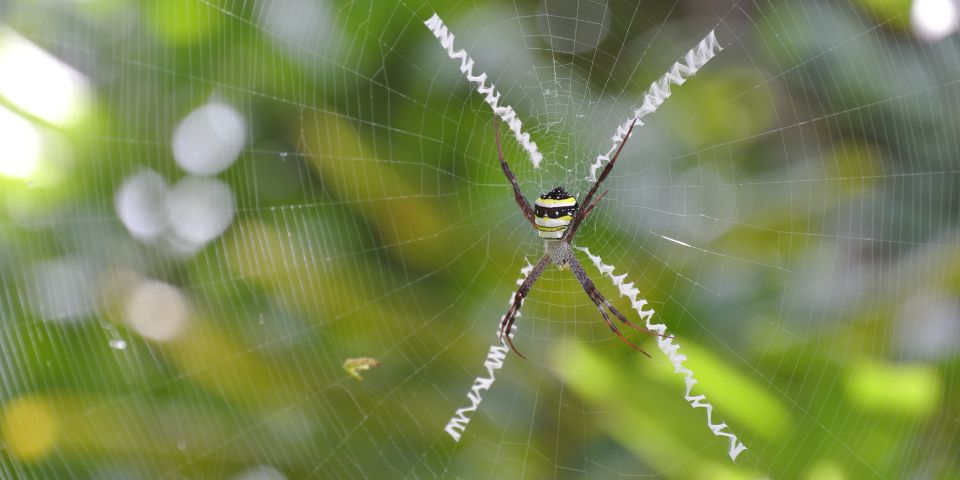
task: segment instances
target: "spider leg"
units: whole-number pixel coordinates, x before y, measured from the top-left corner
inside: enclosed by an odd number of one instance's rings
[[[515,318],[519,311],[523,300],[539,277],[552,261],[550,255],[544,255],[535,266],[516,292],[514,296],[513,302],[501,321],[499,337],[501,341],[506,337],[506,342],[514,352],[522,358],[527,359],[514,346],[510,335]]]
[[[586,218],[589,214],[597,205],[609,192],[609,190],[605,190],[599,197],[593,201],[593,203],[588,206],[583,213],[583,217]]]
[[[603,297],[577,260],[572,258],[568,261],[575,277],[589,297],[597,307],[606,322],[613,333],[626,343],[636,350],[648,357],[651,355],[627,339],[610,319],[603,307],[608,309],[623,323],[633,328],[638,330],[642,328],[630,322]]]
[[[584,199],[583,205],[588,205],[588,207],[577,213],[574,217],[564,237],[568,242],[572,242],[574,236],[579,225],[583,220],[588,212],[592,209],[591,202],[600,185],[606,178],[614,166],[619,156],[630,137],[637,121],[635,118],[631,124],[623,140],[612,158],[602,171]]]
[[[506,333],[506,342],[514,353],[524,359],[528,358],[516,349],[513,343],[510,335],[516,314],[519,310],[518,308],[513,308],[517,305],[513,305],[506,315],[505,318],[509,317],[509,322],[501,325],[500,336],[501,342]]]
[[[587,290],[588,286],[584,286],[585,291],[587,291],[588,295],[595,304],[606,322],[608,326],[615,335],[631,347],[649,358],[652,358],[650,354],[626,338],[609,318],[609,317],[603,307],[603,300],[595,290],[592,293]],[[590,288],[595,288],[591,286]]]
[[[516,201],[525,217],[530,224],[536,228],[534,212],[532,208],[522,194],[516,178],[506,162],[502,150],[499,124],[498,119],[494,118],[496,144],[500,165],[509,182],[511,183]]]
[[[674,338],[672,336],[658,333],[641,326],[635,324],[626,319],[619,311],[612,306],[612,304],[601,295],[602,300],[608,308],[621,322],[638,331],[653,336],[668,338]]]
[[[668,338],[675,338],[669,335],[661,334],[636,324],[630,321],[609,302],[596,288],[592,281],[587,276],[589,284],[601,302],[624,324],[637,331],[653,336]],[[576,263],[572,268],[576,274],[576,269],[579,269],[585,278],[587,274],[583,271],[582,267],[576,259],[572,258],[570,261],[571,264]]]

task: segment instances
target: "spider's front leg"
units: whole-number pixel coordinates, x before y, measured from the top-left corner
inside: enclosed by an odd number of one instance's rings
[[[573,239],[579,226],[586,216],[606,193],[602,194],[596,201],[592,201],[600,185],[607,177],[613,168],[627,142],[629,139],[638,120],[634,119],[626,133],[624,138],[613,157],[603,170],[584,198],[583,204],[586,208],[583,209],[575,215],[564,237],[567,242],[572,244]]]
[[[505,337],[507,343],[514,352],[522,358],[527,358],[517,350],[513,344],[510,335],[515,318],[519,311],[523,300],[539,277],[551,262],[551,257],[545,254],[536,265],[515,293],[513,302],[507,312],[504,316],[501,323],[499,336],[501,340]]]
[[[594,199],[590,205],[586,207],[582,214],[584,220],[589,214],[597,205],[609,192],[609,190],[606,190],[599,196],[595,200]]]
[[[494,121],[495,129],[495,140],[500,164],[503,171],[508,180],[511,184],[514,194],[516,202],[520,208],[524,216],[533,227],[537,228],[533,209],[522,194],[516,178],[506,162],[502,150],[499,123],[496,118]]]

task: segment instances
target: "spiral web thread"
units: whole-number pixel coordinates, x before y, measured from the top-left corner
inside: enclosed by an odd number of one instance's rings
[[[494,113],[506,123],[526,152],[535,169],[538,168],[542,160],[542,155],[539,151],[536,143],[530,140],[530,134],[522,131],[522,123],[512,106],[499,106],[500,94],[493,83],[487,83],[487,75],[484,71],[477,75],[473,74],[474,61],[464,49],[454,50],[454,36],[435,12],[432,17],[424,22],[446,51],[450,59],[460,59],[460,70],[465,76],[468,81],[477,85],[477,92],[484,95],[484,101],[493,109]]]
[[[591,254],[586,247],[575,247],[580,251],[584,252],[603,275],[607,276],[618,289],[622,297],[626,297],[630,300],[631,306],[645,322],[645,327],[658,334],[657,341],[658,348],[665,354],[673,365],[675,372],[684,376],[685,386],[684,397],[693,408],[702,408],[706,410],[708,428],[717,436],[727,437],[729,441],[728,456],[735,461],[738,455],[746,449],[745,445],[730,431],[725,423],[715,423],[713,417],[713,405],[707,402],[705,395],[691,395],[692,388],[697,382],[692,371],[683,365],[687,357],[679,352],[679,346],[673,338],[665,336],[666,330],[666,325],[659,323],[652,323],[651,319],[656,311],[649,309],[643,310],[647,303],[646,299],[638,298],[639,292],[632,282],[626,281],[627,274],[614,275],[615,266],[604,264],[600,256]]]
[[[640,107],[634,111],[633,115],[618,126],[616,134],[611,138],[613,142],[608,152],[599,155],[590,168],[589,181],[595,181],[597,171],[607,162],[622,143],[633,122],[636,121],[636,126],[644,125],[642,119],[648,115],[654,113],[671,94],[670,84],[682,85],[687,79],[695,74],[722,49],[715,36],[715,32],[712,30],[686,53],[682,61],[675,62],[669,70],[648,88],[643,97],[643,101]]]

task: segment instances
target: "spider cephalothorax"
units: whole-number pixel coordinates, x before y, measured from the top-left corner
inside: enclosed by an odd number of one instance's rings
[[[618,337],[635,349],[649,356],[647,353],[625,338],[608,316],[607,309],[623,323],[639,331],[651,334],[656,334],[627,320],[597,289],[576,258],[570,245],[579,226],[607,192],[594,199],[599,186],[609,174],[632,131],[636,121],[635,119],[613,157],[603,170],[584,198],[584,208],[580,208],[576,198],[567,193],[561,186],[538,197],[532,208],[521,192],[515,176],[504,159],[500,142],[499,123],[496,127],[496,142],[501,168],[512,186],[515,199],[526,219],[537,231],[539,237],[546,240],[546,253],[534,267],[515,294],[510,308],[502,320],[500,331],[501,339],[505,336],[506,341],[514,352],[525,358],[513,345],[510,333],[522,301],[547,266],[554,264],[562,270],[569,269],[598,309],[609,327]]]

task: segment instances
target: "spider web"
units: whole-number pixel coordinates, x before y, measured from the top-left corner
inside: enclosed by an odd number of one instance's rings
[[[948,478],[958,475],[958,348],[960,344],[956,107],[960,106],[956,36],[936,38],[916,23],[918,4],[952,5],[931,0],[909,3],[742,1],[436,3],[290,0],[46,1],[0,5],[0,77],[0,94],[0,124],[26,132],[0,144],[0,353],[2,436],[0,475],[5,478],[617,478],[646,476],[676,478]],[[509,354],[458,443],[443,430],[478,375],[521,268],[541,257],[544,248],[519,213],[496,159],[491,110],[423,24],[436,11],[521,120],[544,158],[536,169],[514,136],[504,135],[504,152],[528,199],[560,185],[581,198],[590,186],[590,167],[654,82],[712,29],[724,50],[638,126],[604,186],[610,192],[579,231],[576,243],[627,275],[679,343],[715,411],[749,448],[735,461],[683,397],[684,385],[649,337],[633,335],[655,358],[643,358],[613,336],[570,272],[548,269],[525,301],[513,340],[529,360]],[[41,138],[39,166],[11,165],[13,139]],[[72,123],[52,109],[72,86],[88,93]],[[623,313],[633,310],[583,255],[579,258],[602,292]],[[68,64],[70,70],[40,69],[40,54],[8,54],[29,43]],[[380,362],[356,381],[341,365],[364,356]]]

